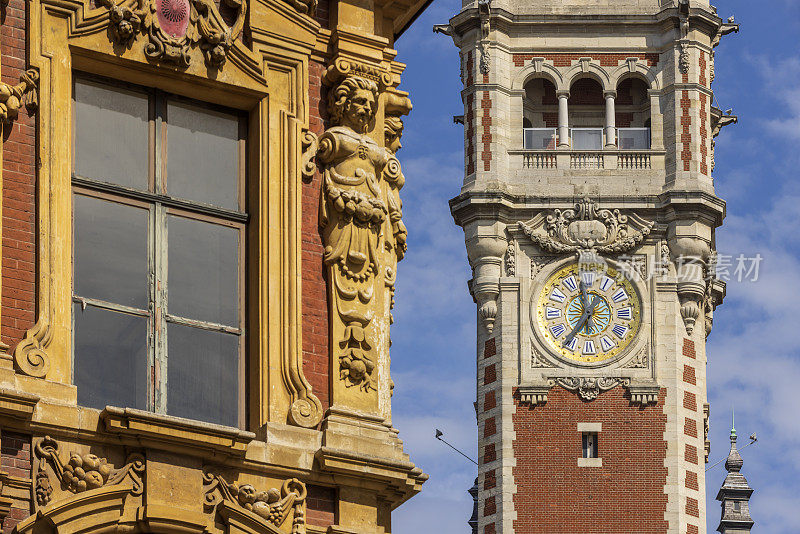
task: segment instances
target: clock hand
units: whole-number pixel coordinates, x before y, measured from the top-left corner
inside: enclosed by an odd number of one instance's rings
[[[590,318],[590,313],[585,311],[581,316],[578,321],[576,325],[568,335],[562,345],[563,346],[568,345],[584,325],[584,323]]]
[[[588,301],[586,286],[581,277],[580,285],[581,297],[581,303],[584,310],[586,310],[589,304]]]
[[[600,296],[595,296],[590,306],[586,311],[589,315],[589,316],[586,322],[586,331],[587,335],[591,333],[591,331],[596,327],[593,320],[594,310],[600,300]]]

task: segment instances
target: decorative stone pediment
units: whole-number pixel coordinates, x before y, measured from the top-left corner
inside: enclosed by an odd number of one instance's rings
[[[518,222],[519,228],[531,241],[544,251],[552,253],[570,253],[581,250],[593,250],[598,253],[617,254],[628,252],[637,247],[652,230],[655,223],[644,219],[635,214],[624,214],[618,209],[601,209],[596,202],[585,197],[571,209],[556,209],[546,215],[542,214],[528,222]]]

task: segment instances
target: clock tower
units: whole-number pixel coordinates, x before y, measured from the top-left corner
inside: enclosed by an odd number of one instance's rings
[[[725,203],[714,194],[714,137],[737,117],[716,107],[712,91],[715,49],[723,36],[739,30],[732,17],[725,22],[707,0],[465,0],[461,12],[433,30],[450,35],[460,50],[465,137],[465,177],[460,193],[449,203],[456,223],[463,228],[473,277],[468,285],[477,305],[477,391],[479,459],[477,531],[481,534],[576,533],[697,534],[707,532],[704,466],[709,454],[706,382],[706,345],[715,307],[722,303],[726,286],[715,277],[715,231],[725,216]]]

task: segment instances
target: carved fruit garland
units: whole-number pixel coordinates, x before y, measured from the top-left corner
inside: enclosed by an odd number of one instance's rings
[[[142,477],[145,469],[145,461],[143,456],[139,454],[130,455],[125,465],[117,470],[106,459],[90,453],[71,453],[69,458],[65,463],[59,456],[59,444],[48,435],[40,442],[35,445],[34,450],[39,462],[35,483],[34,495],[38,506],[46,506],[52,499],[53,487],[44,465],[49,463],[56,478],[60,481],[62,489],[76,494],[110,485],[120,484],[125,478],[130,478],[132,482],[131,495],[141,495],[144,489]]]
[[[216,508],[222,503],[239,507],[253,513],[264,521],[279,527],[286,521],[290,511],[294,512],[291,534],[305,534],[305,501],[307,494],[306,486],[298,479],[289,479],[284,482],[280,489],[272,488],[266,491],[258,491],[251,484],[241,484],[229,483],[220,475],[209,473],[203,473],[204,489],[206,505]]]
[[[220,68],[226,60],[229,49],[242,32],[247,11],[246,0],[222,0],[222,4],[237,14],[232,26],[227,25],[213,0],[123,0],[117,4],[114,0],[97,0],[100,4],[109,10],[110,33],[113,40],[123,46],[129,47],[141,32],[148,34],[148,42],[144,45],[145,54],[155,60],[169,62],[186,68],[191,62],[189,53],[192,46],[198,45],[203,52],[208,66]]]

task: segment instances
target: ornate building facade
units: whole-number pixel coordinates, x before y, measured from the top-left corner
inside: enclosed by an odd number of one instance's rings
[[[0,351],[0,519],[3,533],[149,532],[172,533],[391,533],[391,511],[418,492],[427,477],[407,456],[391,422],[390,325],[397,266],[407,249],[400,194],[405,178],[395,155],[411,101],[398,87],[405,66],[395,60],[394,42],[427,5],[425,0],[351,2],[347,0],[7,0],[2,3],[0,114],[2,121],[2,344]]]
[[[714,55],[722,37],[739,30],[732,18],[724,22],[707,0],[548,0],[544,1],[480,0],[464,2],[461,12],[434,30],[451,35],[460,51],[465,125],[465,178],[460,194],[449,202],[456,223],[463,228],[473,277],[469,284],[478,309],[477,394],[479,453],[477,533],[654,533],[697,534],[706,531],[704,462],[709,454],[705,340],[711,330],[714,309],[723,301],[725,286],[715,275],[715,229],[722,223],[726,204],[714,193],[714,142],[722,127],[737,118],[713,105]]]

